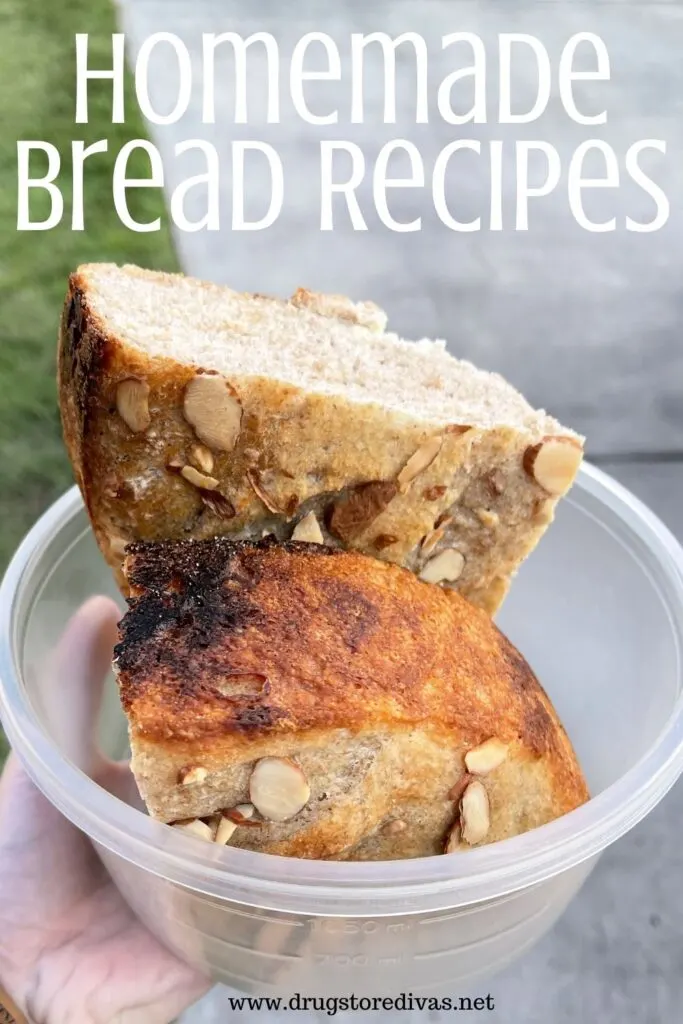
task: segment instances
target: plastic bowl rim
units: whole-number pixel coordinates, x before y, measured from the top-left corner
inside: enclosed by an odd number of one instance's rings
[[[625,774],[584,805],[554,821],[515,838],[468,851],[466,857],[430,857],[402,861],[367,863],[312,861],[266,855],[233,848],[215,848],[179,834],[111,795],[68,761],[38,725],[16,670],[17,623],[14,618],[17,596],[31,569],[62,526],[83,511],[80,493],[73,486],[44,513],[19,546],[0,587],[0,710],[8,738],[36,784],[69,820],[103,848],[150,873],[213,898],[267,909],[339,916],[391,915],[457,907],[495,899],[538,884],[595,856],[641,820],[659,802],[683,771],[683,695],[680,691],[674,710],[652,748]],[[683,679],[681,623],[683,616],[683,550],[668,528],[637,498],[601,470],[584,463],[575,486],[604,504],[644,540],[674,591],[680,616],[669,615],[677,637],[679,682]]]

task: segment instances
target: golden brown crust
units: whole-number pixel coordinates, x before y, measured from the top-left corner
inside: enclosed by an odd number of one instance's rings
[[[177,470],[190,460],[198,439],[182,411],[185,388],[202,367],[148,355],[112,334],[97,310],[87,267],[71,275],[60,332],[59,389],[65,441],[98,542],[122,586],[121,551],[127,541],[200,538],[222,535],[259,537],[263,530],[274,530],[280,539],[289,538],[299,518],[314,510],[329,544],[353,548],[419,572],[427,558],[420,545],[438,520],[449,519],[438,550],[454,544],[466,559],[460,578],[447,584],[493,614],[520,562],[532,550],[551,521],[556,501],[523,469],[524,453],[540,436],[505,427],[451,431],[382,407],[306,391],[269,377],[233,377],[229,383],[242,408],[239,437],[233,451],[214,451],[212,475],[219,484],[213,491],[202,491]],[[150,426],[134,433],[117,412],[117,386],[132,376],[148,386]],[[392,493],[398,476],[417,451],[444,429],[439,455],[406,487]],[[356,513],[346,499],[369,484],[383,486],[387,501],[366,503],[366,525],[356,516],[350,535],[338,507]],[[252,485],[257,477],[262,494]]]
[[[232,543],[224,538],[211,541],[130,546],[126,572],[134,602],[121,627],[121,641],[116,653],[124,708],[131,714],[137,730],[151,736],[189,740],[233,731],[250,736],[273,731],[299,732],[319,728],[361,728],[370,723],[437,721],[483,739],[495,723],[504,740],[514,734],[538,754],[553,749],[555,719],[530,668],[484,613],[454,593],[422,583],[406,571],[356,553],[335,552],[318,544]],[[227,676],[239,681],[241,675],[266,679],[257,698],[222,697],[214,687]]]
[[[205,813],[246,798],[249,767],[263,755],[294,756],[325,793],[347,781],[347,791],[335,798],[332,810],[303,818],[299,828],[240,831],[238,844],[299,856],[354,856],[346,847],[365,842],[359,856],[402,856],[435,851],[455,813],[446,796],[463,771],[463,753],[495,735],[512,753],[490,784],[498,818],[490,838],[503,838],[568,811],[586,799],[585,784],[569,742],[548,699],[527,663],[484,613],[454,593],[421,582],[408,571],[359,554],[306,544],[234,543],[223,538],[212,541],[133,545],[126,559],[132,606],[121,624],[115,663],[123,705],[129,717],[136,775],[152,811],[166,820]],[[175,785],[179,765],[202,764],[210,775],[209,788],[190,793]],[[410,836],[370,838],[388,816],[399,812],[413,821]]]

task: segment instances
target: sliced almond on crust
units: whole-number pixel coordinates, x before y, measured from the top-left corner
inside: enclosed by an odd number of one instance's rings
[[[542,442],[526,449],[523,459],[524,469],[545,491],[554,496],[562,496],[570,489],[581,463],[583,454],[581,445],[576,439],[569,437],[546,437]]]
[[[219,481],[215,478],[204,474],[200,472],[192,466],[186,465],[180,470],[180,474],[188,483],[197,488],[206,491],[214,491],[219,485]]]
[[[405,493],[413,479],[429,467],[438,455],[444,439],[440,434],[425,441],[409,459],[397,477],[397,482],[400,493]]]
[[[188,384],[185,389],[183,403],[183,414],[200,441],[214,451],[233,451],[241,429],[242,407],[231,385],[221,375],[205,374],[198,374]]]
[[[223,677],[212,686],[222,696],[232,700],[240,700],[251,697],[260,697],[266,695],[270,692],[270,684],[266,674],[254,671],[228,670]]]
[[[210,826],[198,819],[176,822],[172,825],[176,829],[183,832],[188,835],[191,835],[208,842],[214,842],[214,833]]]
[[[183,786],[190,785],[199,784],[205,781],[208,776],[208,771],[205,767],[196,765],[189,765],[181,768],[178,773],[178,783]]]
[[[136,433],[145,431],[150,426],[151,420],[148,403],[150,389],[148,384],[144,381],[136,378],[128,378],[118,384],[116,392],[116,406],[118,414],[132,432]]]
[[[295,527],[291,539],[297,541],[320,544],[324,544],[324,538],[317,519],[314,512],[311,511],[304,516]]]
[[[484,785],[479,781],[475,780],[469,784],[462,797],[460,804],[460,820],[463,840],[470,845],[474,845],[480,842],[487,836],[490,826],[490,812],[488,794]]]
[[[460,578],[465,564],[464,556],[457,550],[449,548],[436,555],[428,561],[419,574],[421,580],[432,583],[454,582]]]
[[[355,486],[345,496],[338,498],[327,510],[327,526],[331,533],[344,543],[351,541],[365,531],[386,508],[397,493],[397,485],[392,481],[373,481]]]
[[[201,472],[209,475],[213,473],[215,459],[211,450],[204,445],[197,444],[190,450],[190,459]]]
[[[249,783],[249,795],[254,806],[264,818],[279,822],[291,819],[305,806],[310,797],[310,786],[304,774],[298,766],[288,758],[276,757],[265,757],[257,762],[252,772]]]
[[[508,750],[507,745],[494,737],[467,752],[464,759],[468,772],[478,775],[486,775],[493,771],[505,761]]]
[[[275,514],[284,515],[286,511],[277,504],[273,498],[268,494],[267,490],[263,487],[260,476],[256,469],[251,468],[247,470],[246,475],[248,481],[257,496],[271,513]]]

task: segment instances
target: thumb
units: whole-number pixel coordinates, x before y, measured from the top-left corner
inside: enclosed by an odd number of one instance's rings
[[[95,597],[88,600],[72,617],[54,649],[41,668],[38,683],[42,710],[48,730],[67,759],[84,772],[92,776],[100,772],[104,760],[98,750],[96,743],[97,724],[101,706],[105,679],[110,671],[113,651],[117,636],[117,623],[121,613],[113,600],[103,597]]]
[[[81,770],[91,775],[101,772],[107,763],[97,749],[95,739],[96,724],[101,702],[104,680],[110,667],[119,611],[115,603],[106,598],[96,597],[86,602],[71,619],[56,646],[39,670],[37,690],[40,696],[39,709],[48,731],[66,757]],[[59,814],[33,785],[15,755],[11,752],[0,779],[0,831],[6,843],[25,843],[34,830],[41,832],[49,821],[55,823],[60,820]]]

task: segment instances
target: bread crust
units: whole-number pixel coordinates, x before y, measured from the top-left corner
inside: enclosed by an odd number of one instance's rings
[[[127,542],[229,535],[239,539],[272,531],[280,539],[288,539],[298,521],[313,510],[330,546],[352,548],[420,573],[429,558],[454,546],[465,558],[460,578],[443,582],[492,614],[498,608],[517,569],[552,521],[556,500],[523,468],[526,451],[543,440],[542,430],[480,429],[469,424],[431,424],[383,407],[307,391],[267,376],[231,377],[229,384],[242,408],[239,436],[234,451],[214,451],[212,476],[218,482],[212,498],[178,472],[181,465],[190,463],[198,438],[182,412],[185,389],[203,367],[150,356],[110,332],[93,302],[87,266],[71,275],[59,334],[59,393],[65,443],[99,544],[125,592],[121,553]],[[117,410],[117,387],[132,377],[148,386],[149,427],[133,433]],[[335,528],[334,507],[367,492],[370,484],[391,491],[389,500],[362,505],[353,534]],[[395,484],[409,460],[436,437],[442,438],[437,456],[403,489]],[[428,552],[423,542],[440,529],[438,544]],[[166,280],[168,276],[134,272]]]
[[[311,799],[294,820],[237,829],[233,843],[266,852],[317,858],[384,859],[440,853],[458,814],[457,803],[447,796],[463,777],[465,752],[494,737],[507,746],[506,760],[484,780],[492,809],[487,843],[526,831],[575,808],[587,798],[587,789],[570,743],[548,699],[527,663],[484,613],[456,594],[420,581],[408,571],[355,552],[334,551],[316,544],[236,543],[223,538],[212,541],[132,545],[125,564],[131,592],[130,609],[121,624],[115,663],[122,702],[129,719],[133,770],[151,814],[165,821],[206,816],[249,799],[248,779],[255,763],[264,756],[290,757],[301,766],[311,785]],[[199,785],[184,785],[181,780],[189,766],[204,769]],[[395,834],[386,826],[398,817],[406,826]]]

